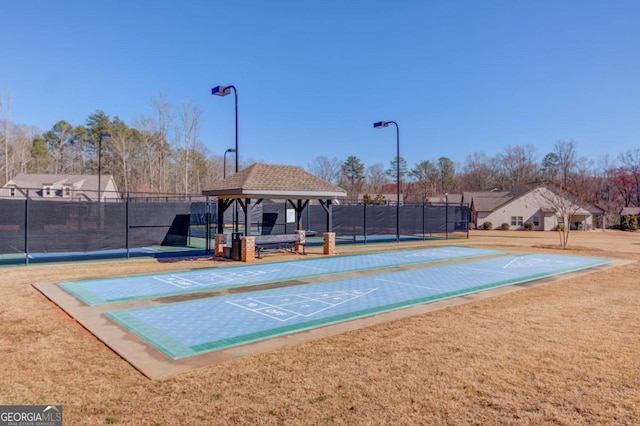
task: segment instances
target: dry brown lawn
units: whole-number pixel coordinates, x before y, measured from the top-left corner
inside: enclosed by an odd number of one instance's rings
[[[492,424],[590,424],[640,425],[640,266],[636,263],[529,288],[498,296],[234,360],[155,381],[148,380],[38,292],[30,283],[218,266],[207,259],[162,263],[152,260],[121,261],[3,267],[0,289],[0,404],[63,404],[66,425],[124,424],[128,425],[263,424]],[[560,251],[556,233],[529,232],[475,231],[470,240],[454,240],[447,243],[521,251],[552,252],[633,260],[640,260],[640,233],[607,232],[571,233],[569,250]],[[339,246],[341,252],[390,249],[398,245]],[[427,242],[418,246],[442,245],[447,242]],[[278,255],[266,256],[265,261],[282,259]],[[403,249],[416,246],[402,243]]]

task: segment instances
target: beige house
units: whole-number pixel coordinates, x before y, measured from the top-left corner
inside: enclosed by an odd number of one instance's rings
[[[102,201],[119,201],[121,198],[112,175],[102,175],[99,179],[98,175],[74,175],[52,174],[18,174],[0,189],[0,198],[26,198],[27,194],[32,198],[68,201],[97,201],[99,196]]]
[[[574,200],[569,196],[563,196],[558,191],[543,185],[532,187],[521,187],[505,192],[490,191],[486,192],[463,192],[463,202],[470,203],[471,221],[477,229],[483,228],[485,222],[491,222],[494,229],[499,228],[506,223],[511,230],[525,229],[525,225],[530,223],[534,230],[553,230],[564,221],[563,216],[569,216],[569,226],[573,229],[590,230],[594,229],[594,216],[604,215],[604,209]]]

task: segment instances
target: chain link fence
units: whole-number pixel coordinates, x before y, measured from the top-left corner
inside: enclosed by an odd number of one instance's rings
[[[217,230],[217,200],[206,196],[192,195],[131,193],[122,198],[103,202],[77,200],[49,199],[29,195],[28,190],[25,196],[0,198],[0,263],[26,263],[45,260],[96,257],[166,256],[211,254],[213,246],[213,237]],[[399,235],[401,239],[468,238],[469,209],[467,205],[451,205],[405,204],[400,206],[360,204],[333,204],[332,209],[332,232],[336,233],[337,242],[369,242],[393,240]],[[292,206],[283,200],[265,201],[253,207],[250,234],[286,234],[298,229],[297,217]],[[322,233],[327,231],[327,213],[322,205],[311,203],[302,213],[299,226],[310,234],[309,244],[321,243]],[[225,232],[232,233],[235,209],[231,206],[222,217]],[[244,212],[238,208],[239,232],[246,235]]]

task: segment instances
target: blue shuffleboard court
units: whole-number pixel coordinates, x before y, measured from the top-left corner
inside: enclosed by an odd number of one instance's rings
[[[329,257],[308,260],[268,263],[222,268],[215,268],[180,272],[67,282],[57,284],[62,288],[87,304],[92,306],[110,303],[198,292],[205,290],[221,289],[271,283],[318,276],[436,261],[459,259],[500,254],[500,251],[474,248],[449,246],[444,247],[347,256]]]
[[[172,359],[182,358],[362,317],[489,289],[607,264],[612,260],[542,254],[531,254],[470,261],[464,263],[422,268],[312,284],[219,297],[213,297],[192,301],[107,312],[109,317],[153,346]]]

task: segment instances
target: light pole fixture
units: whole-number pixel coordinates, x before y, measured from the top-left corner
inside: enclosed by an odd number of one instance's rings
[[[221,96],[226,96],[230,94],[231,89],[233,89],[235,100],[235,151],[236,155],[235,168],[235,172],[238,173],[238,122],[238,97],[236,88],[232,85],[227,86],[217,86],[212,89],[212,95]]]
[[[397,242],[400,242],[400,148],[399,125],[394,121],[381,121],[376,123],[372,126],[376,129],[385,128],[390,124],[394,124],[396,128],[397,144],[397,153],[396,157],[397,173],[397,177],[396,181],[397,187],[396,219],[396,238]]]
[[[99,140],[98,159],[98,202],[101,202],[101,160],[102,142],[103,138],[109,138],[112,136],[108,133],[105,132],[100,134]]]
[[[235,101],[235,173],[238,173],[239,165],[238,161],[239,157],[238,152],[238,96],[236,87],[232,85],[227,86],[216,86],[211,89],[212,95],[221,96],[226,96],[230,94],[231,89],[233,89]],[[238,214],[237,199],[235,202],[235,208],[234,229],[237,234],[238,231]]]
[[[230,148],[226,150],[223,157],[223,178],[226,178],[226,157],[227,153],[235,153],[236,151],[236,149]]]

